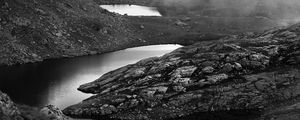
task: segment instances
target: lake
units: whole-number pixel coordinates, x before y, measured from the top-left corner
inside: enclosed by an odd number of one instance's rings
[[[153,7],[149,7],[136,5],[100,5],[100,7],[105,9],[111,12],[117,13],[122,15],[126,15],[125,14],[129,16],[161,16],[161,15],[157,9],[158,8]]]
[[[51,104],[63,109],[69,106],[77,103],[91,96],[91,94],[86,94],[79,91],[77,89],[80,85],[86,83],[94,81],[102,75],[110,71],[129,64],[132,64],[142,59],[155,56],[160,56],[166,53],[168,53],[180,47],[180,45],[156,45],[152,46],[147,46],[127,49],[115,52],[108,53],[100,55],[88,56],[65,59],[47,60],[43,62],[31,64],[18,65],[9,67],[0,67],[0,90],[6,93],[17,103],[29,105],[37,107],[42,107],[46,105]]]

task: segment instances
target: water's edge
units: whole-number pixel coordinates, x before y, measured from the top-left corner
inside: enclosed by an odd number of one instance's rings
[[[150,57],[159,56],[172,51],[177,48],[182,47],[179,45],[155,45],[153,46],[148,46],[132,48],[104,54],[100,55],[89,56],[66,59],[48,60],[43,62],[30,64],[19,65],[7,67],[0,67],[0,87],[2,91],[10,95],[13,100],[18,103],[25,104],[38,107],[42,107],[46,105],[51,104],[63,109],[68,106],[79,102],[91,96],[91,94],[85,94],[76,90],[82,84],[95,80],[104,74],[110,71],[129,64],[133,64],[141,59]]]

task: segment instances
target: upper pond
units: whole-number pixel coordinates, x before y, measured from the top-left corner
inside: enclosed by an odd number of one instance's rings
[[[166,53],[170,52],[179,47],[182,47],[179,45],[157,45],[153,46],[149,46],[133,48],[123,50],[115,52],[92,56],[79,57],[70,59],[50,60],[45,61],[40,63],[20,65],[9,67],[0,67],[0,90],[8,94],[15,102],[28,105],[40,107],[50,104],[54,105],[62,109],[70,105],[75,104],[91,96],[90,94],[85,94],[76,90],[80,85],[86,83],[93,81],[98,78],[102,75],[110,71],[129,64],[132,64],[142,59],[155,56],[160,56]]]
[[[135,5],[101,5],[99,6],[111,12],[120,13],[118,14],[124,15],[126,14],[130,16],[161,16],[161,15],[158,10],[154,7],[150,7]]]

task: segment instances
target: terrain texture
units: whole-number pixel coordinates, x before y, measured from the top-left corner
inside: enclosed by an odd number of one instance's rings
[[[287,28],[272,30],[252,36],[233,36],[214,41],[207,41],[180,48],[164,56],[145,59],[110,72],[104,75],[96,81],[82,85],[77,89],[83,92],[97,94],[76,105],[71,106],[64,110],[64,113],[73,117],[78,117],[99,118],[104,117],[122,119],[169,119],[197,115],[200,119],[202,114],[225,114],[225,116],[220,115],[218,119],[225,119],[226,115],[232,113],[243,113],[242,117],[249,119],[254,119],[263,114],[272,108],[280,108],[280,104],[295,104],[297,107],[299,103],[300,87],[300,73],[299,69],[300,55],[300,43],[299,39],[300,31],[300,25],[298,24]],[[296,116],[295,120],[299,118],[299,108],[292,106],[290,110],[295,112]],[[272,119],[277,118],[266,115],[266,119]],[[239,115],[227,118],[231,119]]]
[[[70,119],[64,115],[76,118],[111,119],[148,119],[152,120],[161,119],[227,119],[276,120],[300,120],[300,103],[299,99],[300,91],[300,25],[296,24],[290,27],[269,29],[281,25],[277,20],[276,15],[262,14],[246,16],[234,15],[226,16],[223,12],[228,14],[229,9],[208,9],[201,13],[189,11],[194,7],[178,6],[173,6],[157,0],[0,0],[0,65],[11,65],[28,63],[60,58],[99,54],[138,46],[158,44],[180,44],[185,46],[161,57],[147,58],[135,64],[128,65],[110,72],[93,82],[82,85],[77,89],[83,92],[96,95],[77,104],[69,107],[62,112],[56,107],[49,105],[42,109],[16,104],[4,93],[0,92],[0,119],[7,120],[46,120],[50,119],[61,120]],[[123,16],[100,8],[98,4],[129,4],[157,6],[163,17],[145,17]]]

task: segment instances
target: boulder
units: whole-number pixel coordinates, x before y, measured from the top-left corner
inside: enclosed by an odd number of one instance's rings
[[[49,119],[52,120],[67,120],[71,119],[69,118],[63,114],[61,110],[53,105],[50,105],[46,106],[39,111]]]

